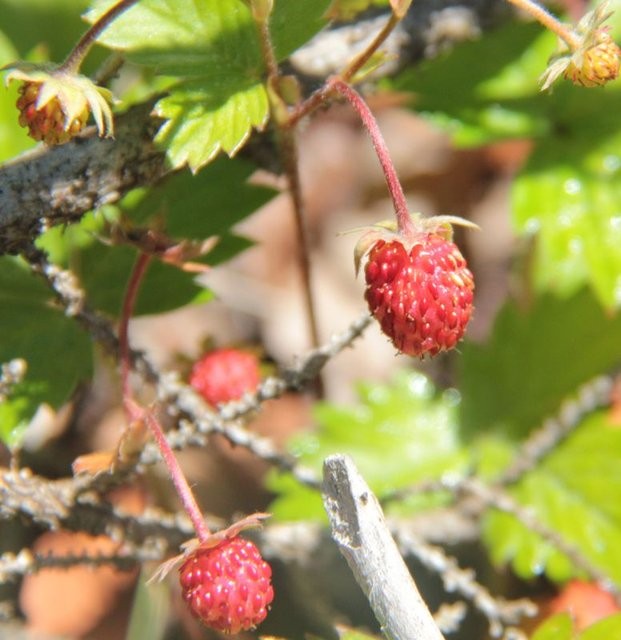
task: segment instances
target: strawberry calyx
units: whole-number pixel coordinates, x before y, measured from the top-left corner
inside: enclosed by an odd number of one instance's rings
[[[181,545],[182,553],[175,556],[161,563],[148,581],[149,583],[162,581],[169,573],[188,557],[199,549],[209,549],[217,546],[224,541],[235,538],[243,531],[247,529],[261,527],[264,520],[268,519],[271,514],[258,512],[247,516],[237,521],[228,527],[211,534],[206,539],[202,540],[195,538],[188,540]]]
[[[421,244],[429,234],[439,235],[448,241],[452,241],[453,233],[452,224],[478,230],[479,226],[475,223],[459,216],[447,215],[442,215],[425,218],[419,213],[412,213],[410,217],[412,224],[408,229],[399,229],[396,222],[392,220],[381,221],[363,229],[365,231],[356,244],[354,251],[355,274],[358,275],[362,262],[377,241],[382,240],[389,242],[396,240],[400,241],[408,253],[417,244]]]

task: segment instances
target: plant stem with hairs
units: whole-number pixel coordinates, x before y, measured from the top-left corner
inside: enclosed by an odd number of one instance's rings
[[[129,377],[131,370],[131,360],[128,335],[128,329],[129,321],[132,315],[140,285],[151,260],[151,256],[142,252],[138,257],[131,274],[126,290],[123,302],[119,328],[119,337],[121,372],[121,378],[124,409],[131,429],[133,424],[146,424],[154,438],[182,504],[183,508],[191,520],[199,540],[203,542],[208,539],[210,532],[190,487],[171,447],[167,440],[162,428],[152,411],[142,407],[134,400]]]
[[[138,0],[121,0],[117,4],[113,6],[107,11],[86,31],[61,65],[60,70],[70,73],[77,73],[84,59],[101,33],[122,13],[138,2]]]
[[[507,1],[530,15],[565,42],[571,51],[575,51],[580,47],[582,43],[581,39],[544,8],[532,0],[507,0]]]
[[[363,124],[370,136],[382,168],[393,203],[399,229],[401,233],[407,234],[414,231],[414,224],[408,209],[406,198],[388,149],[376,120],[368,106],[360,94],[340,78],[334,78],[328,83],[332,88],[346,98],[359,115]]]

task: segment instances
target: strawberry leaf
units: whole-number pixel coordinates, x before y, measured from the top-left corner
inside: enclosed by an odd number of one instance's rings
[[[514,222],[521,233],[535,236],[533,278],[536,288],[542,291],[552,291],[558,295],[570,296],[586,282],[593,288],[601,304],[610,309],[621,307],[621,216],[617,205],[621,195],[621,157],[618,150],[621,144],[621,128],[614,116],[621,108],[620,92],[610,93],[593,101],[591,110],[582,98],[572,102],[573,92],[567,94],[565,125],[536,149],[515,182],[513,193]],[[581,115],[579,128],[570,126],[578,110]],[[601,110],[602,102],[608,107]]]
[[[36,279],[20,261],[9,257],[1,257],[0,265],[0,362],[5,363],[15,358],[24,358],[28,367],[25,380],[15,387],[7,403],[0,406],[0,438],[14,445],[19,432],[32,417],[40,404],[46,402],[56,409],[67,400],[79,381],[91,375],[92,357],[90,339],[77,324],[52,303],[53,296],[43,283]]]
[[[512,495],[542,522],[610,577],[617,585],[621,585],[621,504],[618,498],[621,488],[621,470],[618,463],[621,453],[621,428],[609,421],[606,412],[599,412],[586,418],[578,428],[533,470],[520,480],[512,491]],[[493,560],[500,564],[509,562],[520,577],[529,578],[545,573],[550,579],[561,582],[580,573],[569,558],[559,551],[553,543],[545,541],[509,514],[491,511],[484,520],[484,537],[490,548]]]
[[[619,360],[618,346],[621,342],[621,316],[611,316],[605,313],[589,291],[584,290],[568,299],[558,299],[552,296],[544,296],[536,300],[530,309],[520,309],[516,303],[509,302],[498,315],[492,335],[486,344],[464,343],[462,347],[463,356],[460,360],[462,387],[462,422],[465,432],[475,437],[479,434],[494,431],[512,439],[522,438],[532,429],[539,426],[543,419],[556,412],[563,399],[574,392],[582,384],[617,364]]]
[[[26,130],[18,125],[18,113],[15,105],[18,95],[18,84],[13,84],[6,88],[0,88],[0,139],[2,143],[0,150],[0,162],[12,157],[33,146],[35,142],[27,136]],[[0,68],[19,57],[11,41],[0,31]]]
[[[345,21],[353,19],[356,15],[368,9],[373,6],[383,6],[389,4],[389,0],[332,0],[327,12],[327,14],[331,19],[339,21]]]
[[[231,156],[243,145],[252,131],[264,127],[269,115],[269,105],[264,84],[264,66],[257,29],[248,6],[240,0],[205,0],[200,3],[189,0],[144,0],[123,13],[103,34],[100,43],[123,52],[134,62],[152,67],[160,74],[184,78],[155,106],[155,113],[166,120],[156,138],[166,149],[173,167],[178,168],[186,164],[195,172],[223,151]],[[281,59],[307,40],[323,23],[321,17],[328,4],[328,0],[298,0],[294,3],[282,1],[276,2],[270,23],[276,52]],[[87,18],[92,22],[114,3],[107,0],[96,3]]]
[[[449,132],[456,144],[462,146],[475,146],[499,139],[546,134],[550,126],[548,115],[549,97],[539,92],[538,79],[554,46],[554,38],[542,32],[539,26],[531,24],[511,24],[486,34],[479,39],[458,45],[449,52],[403,73],[391,85],[398,90],[416,93],[415,110]]]
[[[316,432],[295,439],[291,445],[292,452],[300,457],[303,464],[321,472],[323,459],[328,455],[345,451],[352,456],[366,480],[380,498],[395,489],[440,476],[449,471],[464,470],[468,455],[459,445],[456,420],[457,398],[452,390],[439,394],[423,374],[401,372],[390,385],[380,386],[365,384],[359,387],[360,405],[356,407],[340,407],[328,404],[320,405],[315,412],[319,426]],[[270,507],[271,512],[283,519],[292,519],[324,516],[320,495],[301,486],[289,476],[273,474],[269,482],[270,488],[281,494]],[[414,501],[407,507],[417,506]]]
[[[621,614],[615,614],[597,622],[586,629],[580,635],[578,640],[615,640],[621,637]]]
[[[267,188],[249,184],[248,180],[255,169],[253,165],[239,159],[233,160],[222,158],[212,163],[198,174],[194,175],[187,171],[178,172],[148,191],[134,192],[123,201],[122,207],[136,223],[142,225],[151,220],[157,220],[158,226],[163,226],[167,234],[176,239],[186,238],[201,239],[216,235],[220,236],[228,232],[232,226],[254,212],[268,201],[275,192]]]
[[[245,80],[239,84],[230,81],[205,83],[200,80],[178,85],[169,95],[158,102],[154,110],[156,115],[166,120],[154,139],[166,148],[168,157],[175,169],[187,165],[195,172],[210,161],[222,150],[231,157],[243,146],[253,129],[262,129],[267,122],[269,111],[267,93],[262,83]]]
[[[561,613],[548,619],[538,627],[531,640],[574,640],[573,625],[570,615],[567,613]]]

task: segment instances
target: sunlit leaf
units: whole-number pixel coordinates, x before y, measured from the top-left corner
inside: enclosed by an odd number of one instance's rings
[[[390,385],[360,385],[360,405],[353,407],[340,407],[324,403],[316,409],[316,416],[319,426],[316,431],[296,439],[290,449],[301,458],[301,462],[320,473],[324,458],[331,454],[345,452],[352,456],[366,480],[379,497],[397,488],[439,476],[446,472],[464,469],[467,458],[466,453],[460,446],[457,433],[456,414],[458,397],[452,389],[440,395],[422,374],[402,372]],[[302,487],[288,476],[273,475],[269,486],[280,494],[269,510],[282,519],[324,516],[320,495]]]
[[[52,293],[18,260],[4,256],[0,260],[0,363],[5,363],[15,358],[23,358],[27,363],[28,369],[24,381],[15,387],[13,395],[0,411],[3,423],[0,437],[12,439],[16,429],[20,430],[34,414],[40,403],[45,402],[56,408],[67,400],[79,381],[90,377],[92,362],[90,339],[75,321],[65,315],[62,309],[54,305]]]
[[[521,308],[515,303],[508,303],[498,315],[491,337],[485,344],[464,343],[461,348],[463,355],[459,362],[463,401],[461,407],[463,428],[470,437],[492,430],[510,438],[522,438],[532,429],[538,427],[545,418],[555,413],[563,399],[575,392],[579,386],[617,364],[621,355],[621,317],[607,315],[589,291],[582,291],[571,298],[559,299],[550,295],[537,299],[532,306]]]
[[[269,106],[264,84],[265,71],[257,27],[247,4],[239,0],[208,0],[198,3],[188,0],[143,0],[120,16],[101,36],[101,42],[107,46],[124,51],[134,62],[152,67],[160,74],[184,78],[155,106],[155,112],[166,121],[155,139],[164,146],[174,167],[189,166],[194,172],[209,162],[221,151],[232,155],[243,145],[253,130],[265,127],[269,114]],[[328,4],[327,0],[298,0],[294,3],[277,1],[270,22],[274,45],[279,57],[284,57],[307,39],[323,25],[321,17]],[[108,0],[97,1],[87,18],[92,21],[113,4]]]
[[[621,585],[621,504],[618,499],[621,488],[621,469],[618,463],[621,453],[621,427],[608,421],[606,412],[599,412],[585,419],[572,435],[558,446],[532,471],[519,481],[512,493],[517,501],[541,522],[612,579],[617,585]],[[525,579],[545,573],[550,579],[561,582],[580,573],[570,558],[562,553],[552,541],[545,541],[536,533],[507,513],[491,512],[484,521],[485,539],[489,545],[493,559],[500,564],[510,562],[515,572]]]

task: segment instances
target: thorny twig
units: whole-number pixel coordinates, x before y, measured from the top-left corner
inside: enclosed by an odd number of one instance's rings
[[[457,593],[468,601],[488,619],[490,627],[490,635],[495,638],[501,637],[510,625],[519,624],[523,617],[533,617],[537,612],[537,607],[530,600],[522,599],[511,601],[495,597],[483,586],[477,582],[473,570],[469,569],[462,569],[454,558],[445,553],[441,547],[429,544],[414,534],[404,524],[393,529],[393,534],[404,555],[410,554],[414,556],[426,567],[441,577],[445,588],[448,593]]]
[[[133,350],[131,356],[136,372],[143,380],[156,386],[159,401],[177,420],[178,428],[167,433],[170,446],[177,450],[189,446],[204,446],[206,434],[219,433],[233,444],[247,449],[260,458],[282,470],[290,472],[304,485],[318,487],[320,481],[315,473],[301,467],[293,456],[282,452],[269,438],[258,436],[243,426],[243,420],[258,411],[266,400],[278,398],[288,391],[301,389],[314,380],[328,361],[351,344],[371,322],[370,314],[364,313],[343,332],[333,336],[328,343],[310,351],[291,367],[284,369],[279,377],[271,377],[263,381],[254,393],[246,395],[239,401],[224,405],[217,411],[212,410],[194,390],[182,381],[176,372],[159,372],[142,352]],[[43,252],[33,248],[25,256],[35,272],[44,278],[69,316],[74,317],[105,348],[115,356],[119,353],[118,339],[112,326],[104,317],[89,309],[77,277],[71,272],[49,262]],[[150,442],[145,447],[139,459],[141,464],[152,464],[160,460],[159,450]]]
[[[611,397],[614,381],[611,376],[598,376],[580,387],[574,396],[565,400],[556,415],[545,420],[541,428],[535,430],[521,446],[515,452],[514,461],[502,474],[496,482],[500,485],[512,484],[516,482],[533,468],[579,425],[584,417],[598,408],[610,404]]]

